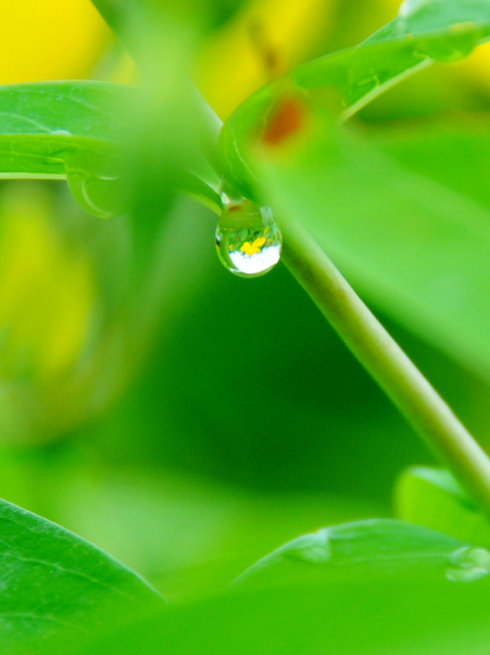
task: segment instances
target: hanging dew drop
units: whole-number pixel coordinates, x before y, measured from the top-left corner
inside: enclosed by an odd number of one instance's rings
[[[235,201],[225,198],[224,207],[216,231],[216,243],[218,255],[225,268],[235,275],[246,277],[258,277],[269,271],[279,262],[282,244],[282,236],[271,209],[267,207],[261,207],[246,199]]]

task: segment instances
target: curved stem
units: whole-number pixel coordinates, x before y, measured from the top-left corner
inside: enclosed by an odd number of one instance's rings
[[[297,224],[286,223],[282,226],[284,239],[282,259],[291,272],[305,289],[353,353],[411,423],[416,430],[446,463],[490,517],[490,459],[444,401],[377,320],[310,235]]]

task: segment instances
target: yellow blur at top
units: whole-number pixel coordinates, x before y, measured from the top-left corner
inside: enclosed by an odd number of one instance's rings
[[[324,36],[333,30],[342,28],[341,24],[336,23],[338,10],[344,0],[250,0],[206,43],[199,56],[197,82],[205,97],[220,117],[225,120],[239,104],[256,90],[276,76],[282,74],[308,57],[319,35]],[[490,91],[490,43],[477,49],[474,54],[459,66],[463,76]],[[368,21],[375,8],[375,14],[381,21],[377,27],[395,17],[402,0],[374,0],[371,8],[368,3],[359,3]],[[355,4],[358,0],[347,0]]]
[[[85,77],[108,40],[110,33],[104,22],[89,0],[4,0],[0,5],[0,84]]]
[[[241,11],[217,33],[213,34],[212,39],[200,54],[198,82],[204,95],[222,119],[226,119],[236,106],[262,85],[299,63],[310,49],[318,34],[325,30],[336,2],[332,0],[254,0],[245,5]]]

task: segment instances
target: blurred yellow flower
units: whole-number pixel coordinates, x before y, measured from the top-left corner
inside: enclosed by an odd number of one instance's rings
[[[460,75],[476,84],[483,89],[486,93],[490,93],[490,42],[478,47],[472,54],[457,65],[458,71]]]
[[[85,77],[97,59],[101,51],[108,41],[110,33],[104,22],[89,0],[11,0],[0,4],[0,84],[41,80]]]
[[[201,53],[197,78],[202,92],[221,118],[225,119],[240,102],[272,78],[288,70],[302,60],[309,52],[318,35],[328,27],[335,2],[331,0],[304,0],[300,2],[288,0],[251,0],[219,32],[214,34]]]
[[[48,383],[69,372],[76,362],[82,347],[86,340],[95,292],[95,282],[89,259],[67,247],[49,219],[53,209],[50,196],[42,185],[16,185],[3,190],[0,239],[0,326],[1,342],[0,373],[3,379],[28,374],[40,383]]]

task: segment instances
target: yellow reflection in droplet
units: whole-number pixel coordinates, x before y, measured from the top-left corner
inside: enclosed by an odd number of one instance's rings
[[[262,236],[257,238],[252,242],[245,242],[240,249],[244,253],[249,256],[260,253],[262,248],[266,242],[266,238]]]

